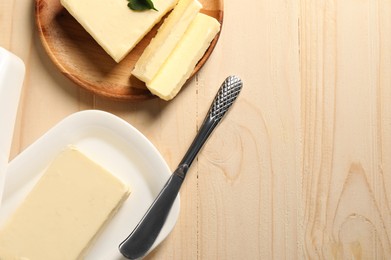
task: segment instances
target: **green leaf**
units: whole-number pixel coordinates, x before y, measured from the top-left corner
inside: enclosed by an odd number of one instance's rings
[[[152,0],[128,0],[128,7],[133,10],[136,11],[141,11],[153,9],[153,10],[158,11],[154,6]]]

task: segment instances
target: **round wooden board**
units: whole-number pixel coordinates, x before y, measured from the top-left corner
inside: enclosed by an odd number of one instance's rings
[[[78,85],[98,95],[119,100],[143,100],[155,97],[148,90],[143,82],[131,75],[131,71],[144,49],[155,34],[157,29],[160,24],[156,25],[120,63],[116,63],[99,45],[89,34],[62,6],[59,0],[36,0],[35,5],[35,9],[36,21],[40,38],[45,49],[51,59],[61,72]],[[203,5],[201,12],[216,18],[222,25],[223,19],[223,0],[199,0]],[[191,77],[199,70],[208,59],[218,40],[219,33],[212,42],[209,48],[197,65],[192,73]]]

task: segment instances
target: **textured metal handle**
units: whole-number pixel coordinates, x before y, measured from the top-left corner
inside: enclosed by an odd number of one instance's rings
[[[241,79],[236,76],[228,76],[225,80],[220,87],[212,103],[208,113],[197,135],[179,165],[186,165],[189,167],[195,158],[201,148],[214,129],[218,124],[224,116],[228,110],[234,102],[239,94],[242,88],[242,83]]]
[[[134,230],[119,246],[120,251],[127,259],[138,259],[144,256],[152,246],[160,232],[165,222],[181,186],[186,175],[188,169],[201,148],[213,130],[221,120],[237,97],[242,87],[242,82],[237,76],[230,76],[223,82],[196,137],[180,163],[146,213]]]
[[[208,116],[214,121],[218,123],[223,117],[236,99],[240,92],[242,88],[242,83],[241,79],[236,76],[228,76],[225,80],[217,93],[209,111]]]

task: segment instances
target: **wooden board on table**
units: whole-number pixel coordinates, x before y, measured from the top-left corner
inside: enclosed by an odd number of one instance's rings
[[[46,51],[53,62],[61,72],[79,86],[88,90],[95,94],[106,97],[119,100],[142,100],[149,99],[154,97],[147,89],[144,83],[131,75],[131,71],[141,54],[155,34],[160,23],[156,25],[120,63],[116,63],[66,10],[61,4],[59,0],[36,0],[35,5],[36,19],[39,35]],[[203,7],[201,12],[209,15],[215,18],[222,24],[223,20],[223,0],[212,0],[214,1],[201,0]],[[201,69],[209,57],[217,42],[220,34],[217,34],[206,52],[195,68],[190,78]]]

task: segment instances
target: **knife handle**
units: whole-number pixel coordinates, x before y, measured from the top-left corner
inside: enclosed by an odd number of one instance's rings
[[[203,122],[196,136],[182,160],[179,165],[185,164],[189,167],[195,158],[201,148],[215,128],[220,122],[234,102],[238,96],[242,88],[243,83],[239,77],[235,76],[228,76],[224,81],[220,87],[215,97]]]

